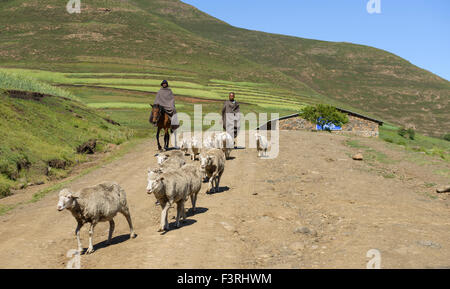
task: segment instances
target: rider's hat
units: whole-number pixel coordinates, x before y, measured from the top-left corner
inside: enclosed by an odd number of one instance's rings
[[[168,81],[167,80],[163,80],[161,84],[162,87],[164,83],[168,85]]]

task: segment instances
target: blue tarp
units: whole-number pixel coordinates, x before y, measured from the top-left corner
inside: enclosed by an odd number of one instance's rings
[[[328,130],[328,129],[332,131],[335,131],[342,130],[342,127],[341,126],[337,126],[332,123],[330,123],[323,126],[325,127],[322,127],[322,126],[318,124],[316,125],[316,129],[320,131],[323,130]],[[320,121],[320,118],[319,119]]]

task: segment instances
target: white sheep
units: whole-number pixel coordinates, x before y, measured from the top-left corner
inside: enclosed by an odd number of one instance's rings
[[[216,133],[214,132],[205,137],[205,138],[203,142],[203,149],[209,149],[216,148],[216,141],[215,143]]]
[[[216,135],[215,141],[216,145],[216,149],[217,148],[221,149],[224,153],[227,160],[230,159],[230,155],[232,150],[234,147],[234,140],[232,136],[226,132],[222,132],[222,133]]]
[[[161,165],[169,159],[177,158],[178,159],[182,162],[184,161],[184,163],[182,163],[183,166],[185,162],[184,159],[184,154],[182,151],[178,150],[171,150],[173,151],[162,152],[164,153],[159,153],[157,156],[157,161],[159,165]]]
[[[267,157],[267,152],[270,146],[270,145],[266,137],[258,133],[255,133],[256,142],[256,146],[258,154],[258,157],[265,156],[263,157]]]
[[[181,145],[181,151],[182,151],[186,154],[190,155],[193,162],[200,153],[202,143],[195,137],[190,138],[192,139],[185,138],[182,140]]]
[[[209,179],[209,185],[208,189],[206,193],[210,192],[210,191],[214,192],[218,192],[221,177],[224,171],[225,165],[225,156],[222,150],[218,149],[210,149],[210,150],[202,152],[200,156],[200,166],[201,170]]]
[[[81,254],[82,248],[80,237],[80,230],[85,223],[90,223],[89,238],[89,246],[86,253],[89,254],[94,252],[92,236],[93,238],[94,229],[97,223],[109,221],[110,227],[107,244],[110,244],[115,225],[113,218],[120,212],[126,218],[130,228],[130,238],[136,238],[133,227],[127,203],[125,191],[116,183],[109,182],[105,182],[95,186],[82,189],[80,192],[73,193],[67,189],[63,189],[59,194],[59,201],[57,206],[58,212],[66,209],[70,211],[77,221],[77,227],[75,232],[78,244],[78,250]]]
[[[189,189],[189,195],[191,199],[192,208],[192,212],[195,213],[197,197],[198,194],[201,189],[203,181],[202,175],[203,177],[203,175],[198,165],[190,164],[186,164],[179,170],[187,177],[189,184],[190,188]],[[187,197],[186,200],[187,202]]]
[[[191,144],[190,147],[191,160],[195,161],[197,157],[200,153],[201,147],[201,142],[195,137],[193,137],[190,144]]]
[[[154,194],[162,208],[161,216],[160,229],[157,231],[161,232],[165,230],[169,230],[168,215],[168,211],[171,206],[176,203],[177,205],[176,227],[180,226],[179,220],[181,215],[185,220],[186,216],[184,210],[184,201],[188,198],[190,190],[190,184],[184,174],[177,170],[171,170],[160,174],[154,173],[149,173],[148,177],[147,194]]]

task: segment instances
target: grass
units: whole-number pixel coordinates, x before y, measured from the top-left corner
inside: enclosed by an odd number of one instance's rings
[[[66,96],[73,96],[70,92],[54,87],[31,78],[13,74],[0,74],[7,78],[9,82],[0,82],[0,89],[23,89],[48,94],[52,93],[59,94],[59,96],[45,96],[39,100],[29,99],[21,99],[10,96],[6,91],[0,91],[0,197],[8,195],[12,189],[25,186],[29,183],[44,182],[49,179],[63,178],[68,172],[57,169],[48,170],[49,162],[55,160],[62,161],[69,170],[75,164],[86,160],[85,156],[76,153],[76,148],[81,144],[91,139],[96,139],[102,143],[110,143],[119,144],[129,139],[132,134],[130,129],[113,125],[106,121],[106,116],[87,107],[80,102]]]
[[[1,216],[18,207],[24,205],[37,202],[43,198],[47,195],[51,193],[62,189],[78,179],[103,166],[121,158],[122,157],[137,145],[141,143],[143,139],[133,139],[125,144],[118,150],[115,151],[110,155],[106,158],[102,160],[96,165],[92,167],[86,169],[82,171],[76,176],[68,180],[63,181],[50,186],[37,192],[38,193],[33,194],[30,200],[10,205],[0,205],[0,216]]]
[[[450,161],[450,143],[445,140],[437,138],[425,136],[421,134],[416,134],[415,139],[413,140],[403,137],[398,134],[398,127],[393,125],[387,124],[380,127],[380,138],[386,142],[396,144],[403,147],[409,151],[422,152],[428,155],[432,156],[436,156],[446,161]]]
[[[16,73],[12,73],[0,70],[0,89],[25,91],[36,92],[57,96],[75,99],[73,95],[69,92],[63,89],[56,87],[50,85],[25,75]]]

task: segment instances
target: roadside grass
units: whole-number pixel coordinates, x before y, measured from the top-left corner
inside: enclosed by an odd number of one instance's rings
[[[450,161],[450,142],[442,139],[425,136],[421,134],[416,133],[414,140],[407,138],[398,135],[398,127],[388,124],[386,124],[380,127],[380,138],[385,141],[389,143],[395,144],[404,147],[407,151],[422,152],[426,154],[426,155],[435,156],[447,161]]]
[[[85,169],[75,176],[71,178],[57,183],[48,187],[37,192],[32,195],[31,199],[23,202],[19,202],[15,204],[4,205],[0,204],[0,216],[4,215],[10,211],[20,206],[37,202],[49,194],[62,189],[68,186],[73,182],[105,165],[117,160],[124,156],[127,153],[136,146],[140,144],[145,139],[133,139],[128,142],[123,144],[119,150],[114,151],[106,158],[99,161],[99,163],[92,167]]]

